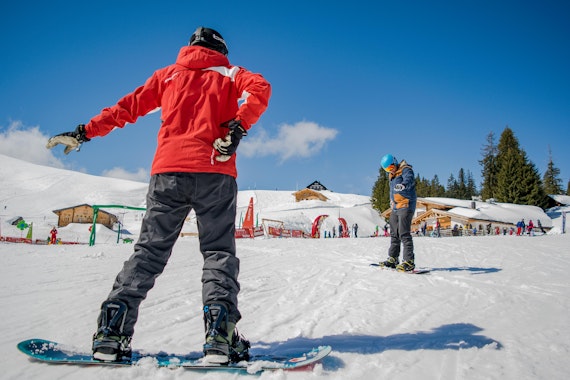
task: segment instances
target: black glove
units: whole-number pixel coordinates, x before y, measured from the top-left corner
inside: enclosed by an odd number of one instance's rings
[[[71,150],[75,150],[79,151],[81,144],[85,142],[90,141],[90,139],[86,137],[85,124],[79,124],[73,132],[67,132],[59,134],[50,138],[47,143],[46,148],[51,149],[57,145],[60,144],[67,146],[66,147],[63,153],[68,154]]]
[[[214,141],[213,146],[221,155],[216,157],[216,161],[224,162],[228,160],[236,151],[240,141],[243,137],[247,135],[246,129],[241,126],[241,121],[233,119],[229,121],[222,124],[221,126],[229,128],[228,134],[223,138],[218,138]]]

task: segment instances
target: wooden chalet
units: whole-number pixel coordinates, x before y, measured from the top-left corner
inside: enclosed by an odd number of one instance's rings
[[[64,227],[71,223],[86,224],[92,224],[93,220],[93,214],[94,214],[92,206],[87,204],[83,204],[56,210],[52,210],[58,217],[58,227]],[[103,210],[99,210],[96,223],[101,224],[112,230],[113,225],[118,222],[118,217]]]
[[[314,181],[314,182],[307,186],[306,188],[309,189],[319,191],[323,191],[328,190],[325,186],[318,181]]]
[[[309,185],[304,189],[298,191],[292,194],[295,196],[296,202],[307,200],[320,200],[325,202],[329,199],[320,192],[328,189],[318,181],[315,181]]]
[[[477,208],[477,201],[460,200],[448,198],[433,198],[429,199],[417,197],[416,213],[412,221],[412,231],[419,231],[424,223],[428,232],[433,231],[437,221],[439,221],[441,230],[451,231],[454,229],[466,230],[467,229],[475,229],[479,230],[486,229],[490,223],[493,229],[498,227],[501,231],[505,228],[508,229],[516,227],[516,222],[510,222],[502,220],[496,220],[484,218]],[[381,214],[388,221],[391,213],[390,207]],[[548,225],[544,229],[551,229]]]
[[[318,191],[313,190],[306,188],[301,190],[294,193],[292,194],[295,196],[296,202],[298,202],[308,200],[319,200],[327,202],[328,198],[327,197]]]

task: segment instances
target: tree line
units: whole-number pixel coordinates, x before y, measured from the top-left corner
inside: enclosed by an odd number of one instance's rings
[[[484,200],[493,199],[498,202],[531,205],[546,208],[552,206],[552,200],[547,195],[564,194],[560,177],[560,170],[555,166],[550,150],[547,168],[542,178],[536,166],[529,160],[525,151],[521,147],[513,131],[507,126],[503,131],[497,144],[493,131],[488,134],[482,150],[482,159],[478,161],[481,166],[482,182],[480,192],[477,188],[472,173],[461,168],[456,178],[452,173],[448,179],[445,187],[441,182],[436,174],[431,180],[424,178],[417,174],[415,180],[418,197],[446,197],[458,199],[472,199],[477,196]],[[371,200],[374,208],[381,212],[389,208],[389,185],[388,174],[380,167],[378,177],[373,187]],[[570,182],[569,180],[565,194],[570,196]]]

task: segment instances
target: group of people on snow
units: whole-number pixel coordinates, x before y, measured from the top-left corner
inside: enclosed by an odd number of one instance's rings
[[[324,233],[324,238],[344,238],[348,237],[357,238],[358,236],[358,224],[354,223],[348,231],[345,231],[342,223],[341,222],[338,226],[338,237],[337,234],[337,230],[336,226],[332,226],[332,230],[325,230]]]

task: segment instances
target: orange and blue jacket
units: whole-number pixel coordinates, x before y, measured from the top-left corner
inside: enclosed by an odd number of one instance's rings
[[[230,65],[227,57],[216,51],[200,46],[186,46],[181,48],[175,63],[154,72],[144,84],[118,101],[116,105],[104,109],[85,126],[87,137],[104,136],[116,127],[122,128],[128,123],[133,123],[140,117],[157,110],[161,110],[161,126],[158,133],[157,146],[151,169],[151,175],[172,172],[201,172],[226,174],[237,178],[235,154],[226,162],[219,162],[213,158],[219,154],[212,145],[217,138],[224,137],[228,132],[228,128],[222,128],[221,124],[232,119],[240,120],[243,127],[247,130],[258,120],[267,107],[271,93],[271,85],[259,74],[253,73],[241,67]]]
[[[406,160],[402,160],[399,164],[397,170],[392,176],[391,172],[389,176],[390,188],[390,198],[392,210],[406,209],[415,210],[417,198],[415,186],[415,176],[411,165],[407,164]],[[404,185],[404,189],[400,191],[395,191],[395,186],[399,184]]]

